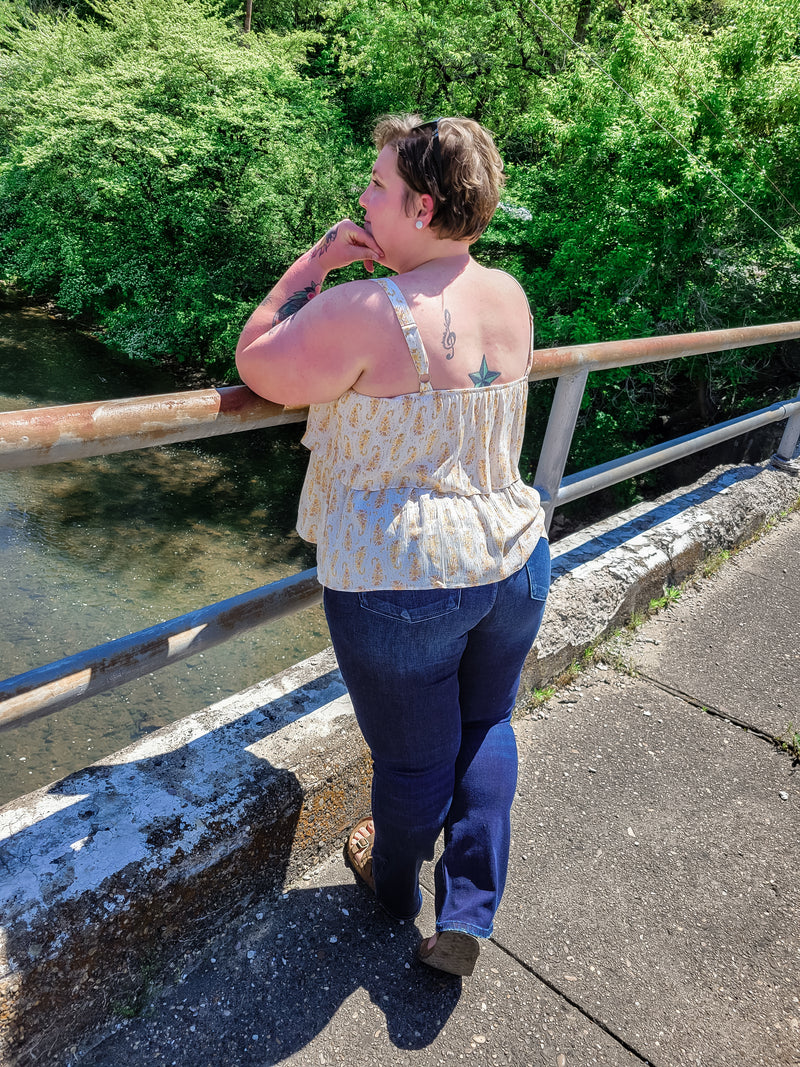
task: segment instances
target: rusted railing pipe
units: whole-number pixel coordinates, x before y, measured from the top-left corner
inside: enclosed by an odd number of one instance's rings
[[[222,388],[85,403],[0,413],[0,470],[8,470],[185,441],[301,421],[306,418],[307,409],[289,409],[262,399],[244,385]]]
[[[39,719],[97,694],[134,680],[163,667],[208,649],[252,628],[319,603],[323,594],[313,567],[303,572],[135,633],[16,676],[0,683],[0,732]]]
[[[581,370],[596,371],[660,361],[700,354],[783,341],[800,338],[800,320],[785,323],[637,339],[632,339],[538,350],[534,354],[533,370],[530,376],[532,381],[550,378],[561,374],[567,370],[576,371]]]
[[[243,385],[224,388],[0,413],[0,470],[7,470],[184,441],[299,421],[306,417],[306,409],[287,409],[259,398]],[[534,381],[582,370],[601,370],[800,338],[800,321],[779,324],[537,350],[530,379]]]

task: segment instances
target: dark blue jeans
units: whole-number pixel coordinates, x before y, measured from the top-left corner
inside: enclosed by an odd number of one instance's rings
[[[378,900],[396,918],[413,918],[422,906],[418,876],[423,860],[432,858],[436,839],[444,829],[444,851],[435,871],[436,930],[461,930],[479,937],[489,937],[506,880],[510,839],[510,814],[517,778],[517,748],[510,721],[524,662],[540,626],[550,579],[549,545],[543,537],[522,569],[499,583],[461,589],[354,593],[324,589],[324,605],[336,656],[373,761],[372,807],[375,829],[373,868]]]

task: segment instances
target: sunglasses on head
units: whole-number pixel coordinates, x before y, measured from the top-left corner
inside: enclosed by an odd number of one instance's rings
[[[438,125],[442,118],[437,119],[426,122],[413,127],[412,132],[427,130],[432,129],[432,135],[428,146],[423,154],[423,161],[429,150],[432,152],[437,175],[441,183],[442,173],[441,146],[440,146]]]

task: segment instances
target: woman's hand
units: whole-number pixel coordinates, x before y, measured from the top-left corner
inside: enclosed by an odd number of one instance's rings
[[[367,230],[348,219],[343,219],[330,228],[311,250],[308,255],[310,260],[319,260],[319,265],[326,274],[330,270],[344,267],[361,260],[369,273],[373,273],[375,260],[380,261],[383,257],[383,251],[376,243]]]

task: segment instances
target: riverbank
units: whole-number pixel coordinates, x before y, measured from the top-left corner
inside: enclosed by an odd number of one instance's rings
[[[0,279],[0,309],[33,309],[46,316],[49,322],[69,333],[79,335],[102,347],[114,363],[134,369],[138,367],[146,374],[163,374],[166,380],[164,391],[177,391],[220,387],[239,380],[232,368],[230,375],[213,375],[207,368],[180,361],[167,355],[162,355],[152,360],[135,360],[110,348],[104,338],[102,327],[92,319],[71,315],[50,298],[42,295],[37,299],[35,295],[27,294],[6,280]]]

